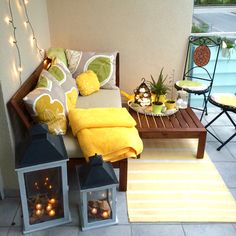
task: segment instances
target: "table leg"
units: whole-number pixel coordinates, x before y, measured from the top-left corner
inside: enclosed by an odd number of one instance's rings
[[[203,158],[204,154],[205,147],[206,143],[206,134],[208,133],[204,132],[201,132],[198,139],[198,143],[197,154],[197,158],[199,159]]]

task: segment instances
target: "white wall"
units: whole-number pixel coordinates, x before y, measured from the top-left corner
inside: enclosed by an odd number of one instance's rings
[[[12,132],[6,107],[6,103],[19,87],[19,75],[16,69],[18,66],[18,58],[16,48],[9,43],[9,39],[13,34],[11,24],[7,24],[4,20],[6,16],[10,17],[9,10],[8,0],[2,0],[0,3],[0,17],[1,15],[0,24],[1,33],[0,42],[0,53],[1,57],[0,70],[0,109],[1,113],[0,126],[0,166],[2,171],[5,189],[13,189],[17,187],[16,175],[14,170],[15,166],[14,153],[14,145]],[[35,47],[31,43],[30,36],[31,38],[32,33],[29,27],[24,27],[24,21],[26,20],[22,0],[11,0],[13,17],[16,28],[16,37],[21,55],[23,71],[21,75],[22,81],[23,81],[30,75],[40,62],[42,60]],[[38,41],[38,45],[42,48],[48,48],[50,45],[50,36],[49,31],[47,9],[46,0],[41,0],[39,1],[31,1],[27,4],[28,14],[35,32],[35,35]]]
[[[193,5],[193,1],[185,0],[180,0],[176,1],[170,0],[72,0],[60,0],[60,4],[55,0],[47,0],[48,8],[49,20],[52,45],[56,47],[72,48],[74,49],[104,51],[119,51],[121,59],[121,88],[130,92],[141,83],[141,78],[144,77],[149,80],[151,74],[156,77],[159,73],[161,68],[164,67],[164,73],[170,75],[173,68],[175,71],[175,79],[179,79],[182,71],[187,39],[191,31]]]

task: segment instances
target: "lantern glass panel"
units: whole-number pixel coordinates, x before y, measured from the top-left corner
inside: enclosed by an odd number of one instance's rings
[[[88,219],[88,223],[92,223],[92,222],[105,220],[110,219],[112,219],[112,189],[106,189],[104,190],[88,192],[87,195],[88,204],[87,202]]]
[[[24,177],[26,189],[26,194],[28,207],[29,219],[29,224],[33,225],[34,224],[40,223],[64,217],[63,199],[62,184],[61,167],[52,168],[35,171],[24,173]]]

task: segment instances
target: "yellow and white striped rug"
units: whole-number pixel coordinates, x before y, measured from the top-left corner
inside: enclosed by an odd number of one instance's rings
[[[127,195],[128,213],[130,222],[236,222],[236,202],[213,164],[205,152],[204,159],[196,159],[196,142],[189,140],[144,140],[144,151],[139,160],[128,159],[128,180]]]

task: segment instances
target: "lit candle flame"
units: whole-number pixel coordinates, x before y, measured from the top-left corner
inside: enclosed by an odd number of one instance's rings
[[[37,203],[35,207],[37,210],[41,210],[42,208],[42,204],[38,203],[38,205]]]
[[[92,214],[95,215],[97,214],[97,209],[96,208],[92,208],[91,211]]]
[[[37,216],[41,216],[42,212],[42,211],[38,209],[38,211],[37,209],[35,213]]]
[[[47,211],[51,211],[52,209],[52,205],[50,204],[48,204],[46,208]]]
[[[56,202],[55,198],[51,198],[49,201],[49,203],[54,204]]]
[[[55,210],[50,210],[48,214],[50,215],[48,216],[52,216],[51,217],[55,215]]]
[[[106,219],[107,217],[108,219],[109,215],[107,211],[105,211],[102,213],[102,217]]]

